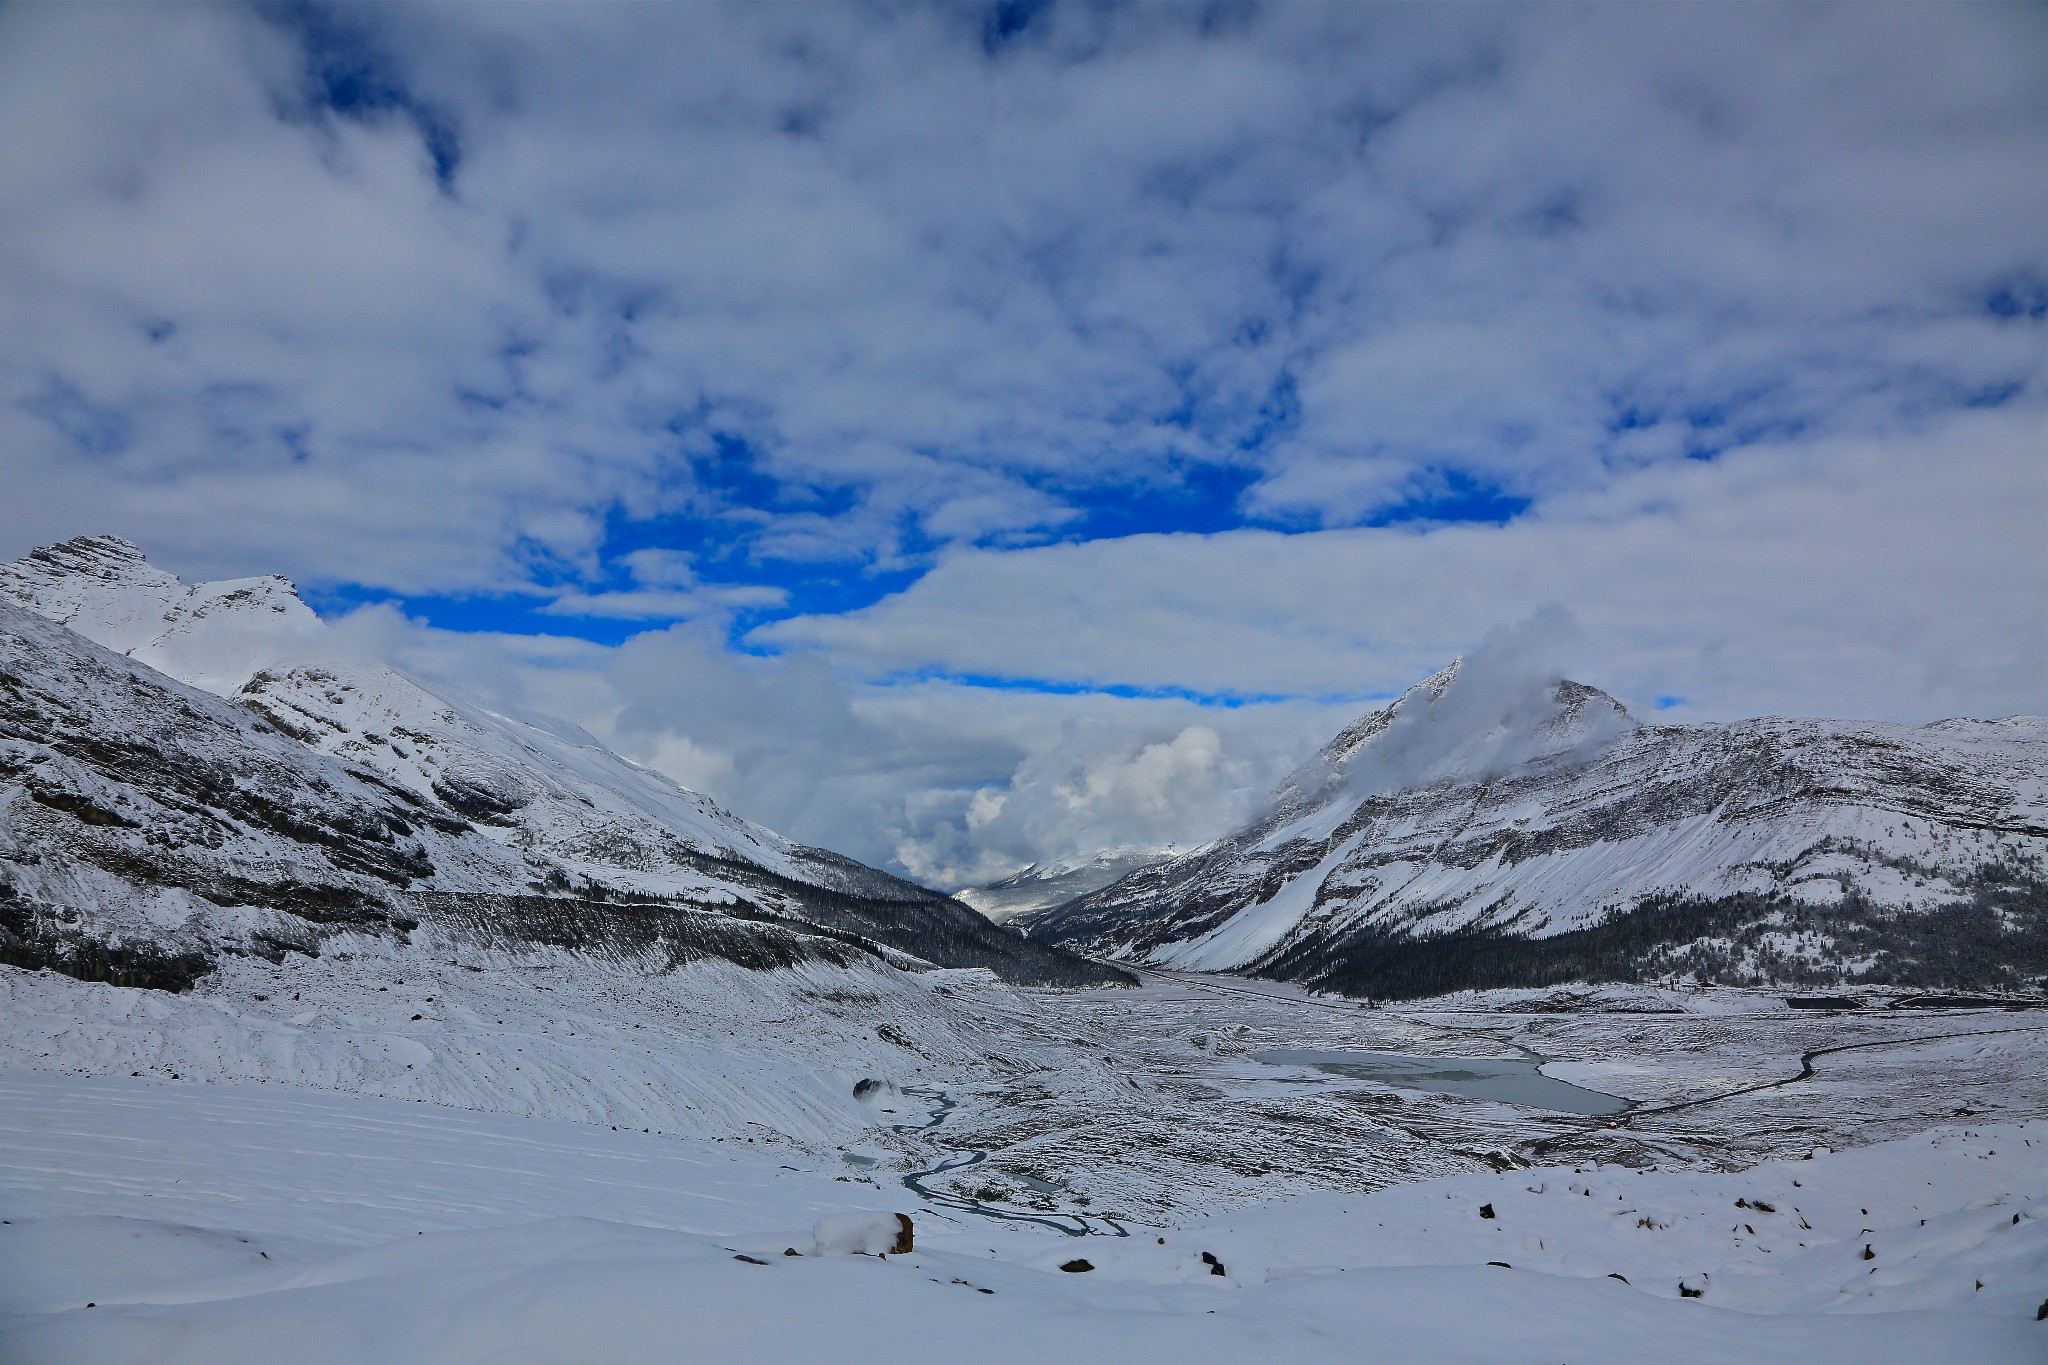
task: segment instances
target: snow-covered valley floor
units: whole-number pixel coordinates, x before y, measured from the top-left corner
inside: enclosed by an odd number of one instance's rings
[[[370,941],[317,960],[235,961],[182,997],[0,969],[0,1361],[591,1362],[718,1360],[1622,1361],[2039,1361],[2048,1355],[2048,1102],[2040,1012],[1790,1014],[1770,998],[1729,993],[1465,998],[1367,1012],[1261,983],[1156,980],[1139,991],[1019,991],[977,972],[742,971],[717,962],[638,978],[543,951],[515,959],[429,942],[399,955]],[[1802,1053],[1862,1041],[1887,1045],[1817,1057],[1811,1079],[1684,1109],[1600,1121],[1387,1087],[1251,1059],[1272,1046],[1485,1057],[1541,1052],[1552,1075],[1657,1106],[1798,1075]],[[1003,1209],[1077,1214],[1130,1235],[1077,1237],[924,1202],[901,1179],[974,1151],[987,1158],[929,1184]],[[859,1209],[912,1215],[916,1249],[886,1258],[811,1254],[818,1219]]]

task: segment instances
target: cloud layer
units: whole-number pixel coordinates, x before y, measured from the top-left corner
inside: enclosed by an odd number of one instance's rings
[[[1782,711],[1910,717],[2046,709],[2048,238],[2048,16],[2036,6],[1088,6],[7,6],[0,22],[0,551],[111,530],[190,576],[286,571],[339,604],[383,596],[449,624],[478,601],[534,639],[449,639],[370,610],[353,627],[574,717],[788,832],[940,879],[1116,843],[1201,839],[1233,820],[1338,717],[1551,603],[1581,621],[1575,671],[1677,716]]]
[[[1287,535],[1253,529],[1208,536],[1155,536],[950,557],[908,590],[858,612],[784,619],[755,633],[776,646],[812,648],[879,675],[925,669],[963,676],[1028,677],[1241,695],[1358,695],[1395,691],[1438,667],[1496,625],[1565,603],[1585,626],[1571,666],[1608,689],[1640,698],[1685,697],[1692,716],[1729,717],[1765,711],[1905,718],[2037,710],[2048,704],[2048,568],[2039,533],[2048,504],[2048,443],[2035,413],[1992,413],[1947,422],[1934,431],[1751,447],[1717,459],[1637,472],[1599,491],[1556,499],[1507,525],[1374,528]]]
[[[681,519],[747,566],[823,560],[857,569],[965,545],[1069,534],[1105,499],[1171,495],[1190,465],[1238,470],[1237,516],[1289,525],[1344,525],[1438,499],[1455,478],[1537,500],[1771,434],[1882,429],[1908,415],[2037,389],[2048,282],[2044,20],[2023,7],[1513,9],[1044,7],[1006,31],[966,8],[520,7],[9,9],[0,57],[6,444],[20,473],[9,533],[38,535],[96,491],[98,515],[211,564],[265,554],[308,579],[455,592],[599,574],[619,523]]]

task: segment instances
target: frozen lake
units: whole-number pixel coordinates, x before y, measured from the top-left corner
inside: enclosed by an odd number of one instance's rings
[[[1373,1081],[1402,1089],[1450,1093],[1562,1112],[1590,1115],[1603,1115],[1624,1112],[1630,1102],[1541,1074],[1542,1058],[1482,1058],[1432,1057],[1353,1051],[1282,1049],[1253,1053],[1254,1060],[1276,1065],[1309,1066],[1326,1073]]]

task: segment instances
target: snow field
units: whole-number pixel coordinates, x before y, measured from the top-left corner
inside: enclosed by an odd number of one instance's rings
[[[950,1223],[886,1194],[785,1167],[775,1151],[282,1088],[10,1074],[0,1084],[0,1359],[46,1362],[534,1362],[857,1359],[1488,1362],[2037,1361],[2048,1338],[2033,1305],[2048,1284],[2048,1122],[1953,1130],[1849,1153],[1724,1175],[1565,1168],[1455,1177],[1363,1195],[1313,1195],[1114,1238],[1071,1239],[972,1220]],[[917,1218],[917,1250],[904,1256],[787,1256],[829,1215],[896,1210]],[[1092,1272],[1061,1272],[1078,1255]]]
[[[707,1138],[741,1135],[826,1150],[876,1135],[877,1112],[852,1094],[863,1078],[913,1084],[988,1070],[991,1045],[1022,1052],[1028,1034],[1055,1030],[1038,1001],[980,971],[904,972],[809,965],[757,973],[711,959],[658,975],[627,975],[553,949],[517,955],[393,947],[373,938],[336,939],[322,959],[228,959],[193,992],[177,995],[84,983],[55,974],[0,970],[0,1068],[212,1082],[256,1081]],[[1077,1093],[1125,1084],[1100,1062],[1063,1044],[1039,1048],[1032,1065],[1057,1066]]]

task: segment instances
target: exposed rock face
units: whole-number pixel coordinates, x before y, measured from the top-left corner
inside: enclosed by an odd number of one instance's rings
[[[334,658],[335,642],[283,578],[187,586],[115,538],[82,538],[0,566],[6,642],[0,728],[0,928],[6,960],[151,985],[186,982],[220,951],[314,951],[325,925],[395,928],[412,916],[402,892],[483,895],[504,936],[536,931],[616,943],[619,929],[603,905],[660,903],[683,950],[766,966],[797,957],[898,950],[897,965],[984,966],[1020,984],[1087,984],[1128,979],[1121,973],[1003,931],[949,898],[751,824],[557,721],[500,714],[450,690],[378,665]],[[566,929],[577,905],[598,922]],[[685,910],[724,916],[718,925],[688,920]],[[544,914],[528,902],[553,897]]]
[[[1188,968],[1255,972],[1369,994],[1701,971],[1724,979],[1810,981],[1858,977],[2008,985],[2048,970],[2048,899],[2048,721],[2032,718],[1911,725],[1775,719],[1697,726],[1642,726],[1605,693],[1569,681],[1480,709],[1460,702],[1454,667],[1349,727],[1275,793],[1268,815],[1234,836],[1022,921],[1033,936],[1114,957]],[[1960,954],[1940,945],[1962,933]]]

